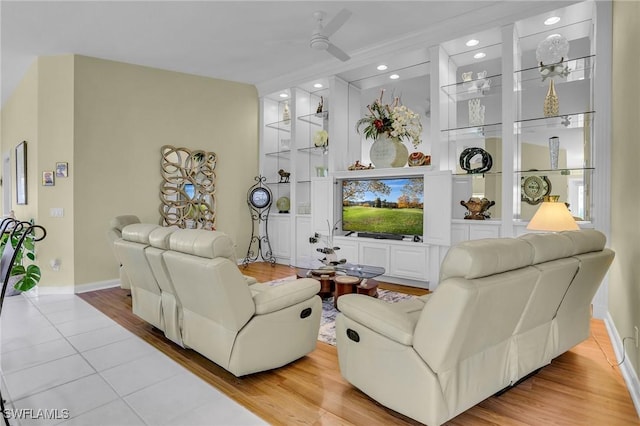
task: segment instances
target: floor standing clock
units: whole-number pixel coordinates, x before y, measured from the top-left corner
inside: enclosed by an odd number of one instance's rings
[[[273,200],[271,191],[265,184],[266,178],[263,176],[255,176],[256,184],[250,187],[247,193],[247,203],[250,211],[252,224],[252,234],[246,256],[243,261],[243,265],[256,261],[260,258],[275,265],[275,258],[273,255],[268,235],[268,221],[269,213]]]

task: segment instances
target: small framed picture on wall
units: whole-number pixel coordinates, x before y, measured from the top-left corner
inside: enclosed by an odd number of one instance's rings
[[[43,171],[42,174],[42,185],[45,186],[53,186],[55,185],[55,181],[54,172],[52,171]]]
[[[68,163],[66,162],[57,162],[56,164],[55,177],[68,177]]]

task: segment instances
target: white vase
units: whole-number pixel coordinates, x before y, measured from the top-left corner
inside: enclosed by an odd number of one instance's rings
[[[403,167],[407,164],[408,156],[408,149],[399,139],[389,138],[385,136],[380,136],[374,142],[370,150],[370,159],[372,164],[377,168]]]
[[[550,161],[550,170],[554,170],[558,169],[559,145],[559,138],[556,136],[549,138]]]
[[[469,108],[469,126],[483,126],[485,119],[485,106],[480,104],[480,98],[475,98],[470,100],[469,100],[468,104]]]

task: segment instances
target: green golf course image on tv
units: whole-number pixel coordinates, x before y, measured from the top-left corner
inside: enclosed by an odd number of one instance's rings
[[[423,177],[405,177],[401,178],[357,179],[346,179],[342,181],[342,227],[343,231],[375,234],[382,236],[386,234],[408,236],[422,236],[423,230],[424,181]]]

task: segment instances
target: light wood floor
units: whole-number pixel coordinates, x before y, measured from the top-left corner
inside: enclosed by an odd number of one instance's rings
[[[418,425],[418,423],[381,406],[345,381],[340,375],[335,347],[319,342],[316,350],[307,356],[285,367],[241,378],[237,378],[194,351],[180,348],[165,338],[163,334],[131,313],[131,299],[125,290],[116,288],[79,294],[82,298],[149,343],[271,424],[278,425]],[[593,337],[556,359],[537,374],[500,396],[491,397],[448,422],[448,425],[636,425],[640,423],[627,389],[617,367],[611,367]],[[242,270],[244,274],[256,277],[261,282],[293,275],[295,271],[287,266],[255,263]],[[592,334],[596,336],[610,360],[616,360],[603,322],[599,320],[592,320]],[[386,284],[385,288],[423,295],[424,290]]]

